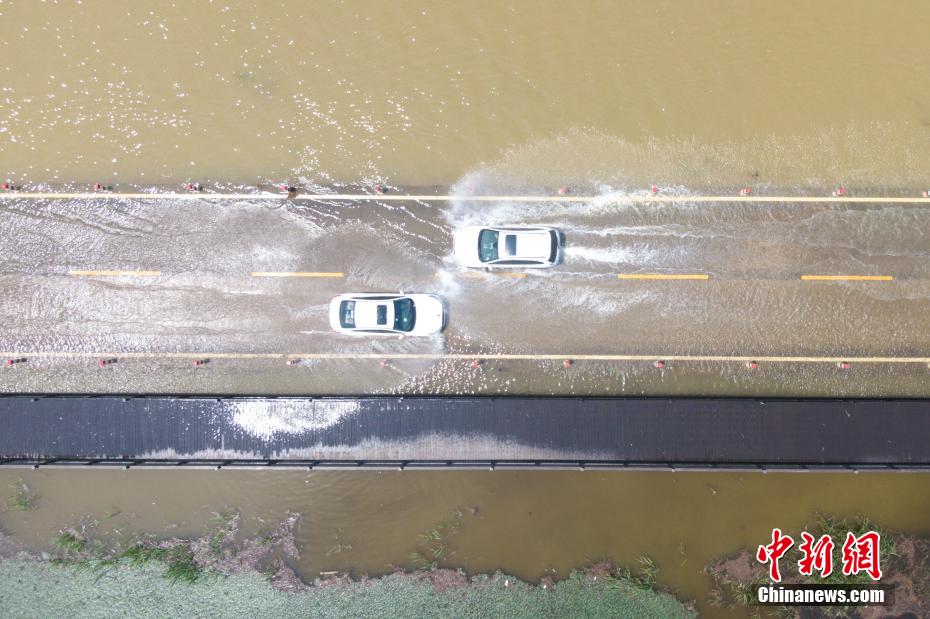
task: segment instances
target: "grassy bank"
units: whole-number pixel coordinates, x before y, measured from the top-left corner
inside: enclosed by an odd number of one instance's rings
[[[299,617],[458,617],[493,616],[520,617],[564,617],[568,616],[661,618],[692,617],[697,616],[670,595],[644,588],[624,579],[608,575],[577,572],[565,580],[544,587],[530,585],[503,574],[468,578],[447,570],[394,575],[359,581],[339,580],[310,587],[291,593],[279,591],[262,575],[252,572],[224,575],[215,574],[189,582],[165,579],[163,566],[119,561],[102,570],[83,570],[36,560],[8,559],[0,562],[0,608],[4,617],[80,616],[85,617],[245,617],[250,616]]]
[[[678,618],[695,617],[695,612],[670,594],[656,590],[656,567],[645,557],[634,572],[601,562],[558,582],[547,579],[535,586],[504,574],[467,576],[461,571],[438,567],[450,538],[461,525],[461,510],[420,536],[415,555],[421,569],[373,578],[352,579],[336,572],[310,586],[302,581],[287,562],[300,556],[294,534],[300,515],[288,512],[284,520],[252,537],[241,537],[239,513],[215,514],[212,528],[200,538],[158,538],[151,535],[120,535],[100,530],[95,520],[60,530],[51,552],[38,554],[17,547],[10,538],[0,533],[0,616],[5,617],[228,617],[470,617],[481,616],[524,617],[595,617]]]

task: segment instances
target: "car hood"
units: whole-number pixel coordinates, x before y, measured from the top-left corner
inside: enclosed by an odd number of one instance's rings
[[[479,259],[478,254],[478,240],[481,229],[480,227],[466,227],[456,231],[454,237],[454,245],[453,249],[456,258],[460,263],[480,266],[482,264]]]
[[[416,335],[437,333],[443,329],[445,322],[445,308],[443,302],[436,296],[425,294],[422,295],[418,294],[409,296],[414,302],[416,314],[416,320],[412,334]]]

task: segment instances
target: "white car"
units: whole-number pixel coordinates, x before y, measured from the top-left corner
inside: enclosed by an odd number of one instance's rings
[[[541,226],[513,226],[495,227],[467,226],[456,231],[454,237],[454,253],[458,262],[466,267],[485,268],[543,268],[555,266],[562,261],[564,253],[564,243],[562,235],[556,228]]]
[[[406,294],[402,293],[354,293],[340,295],[333,299],[330,305],[329,317],[331,326],[335,331],[346,334],[376,336],[386,335],[403,336],[427,336],[441,332],[446,323],[446,314],[444,302],[438,296],[430,294]]]

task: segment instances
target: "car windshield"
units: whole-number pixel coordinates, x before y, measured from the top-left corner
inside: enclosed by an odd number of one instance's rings
[[[498,244],[499,232],[492,230],[482,230],[479,236],[479,260],[483,262],[488,262],[498,259]]]
[[[340,305],[339,315],[340,323],[343,328],[355,328],[355,301],[343,301]]]
[[[412,299],[401,299],[394,301],[394,310],[395,314],[394,323],[394,329],[400,331],[409,332],[414,328],[415,320],[415,307]]]
[[[558,255],[559,245],[559,235],[554,231],[550,231],[551,239],[551,245],[549,261],[553,263],[556,261]]]

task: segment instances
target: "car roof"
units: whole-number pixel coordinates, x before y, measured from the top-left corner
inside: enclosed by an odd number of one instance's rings
[[[366,298],[360,298],[350,299],[355,301],[355,329],[378,329],[389,330],[393,329],[394,319],[394,312],[393,301],[398,297],[392,297],[384,298],[380,295],[377,299]]]

